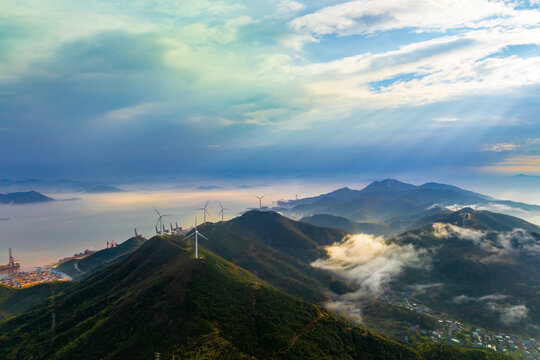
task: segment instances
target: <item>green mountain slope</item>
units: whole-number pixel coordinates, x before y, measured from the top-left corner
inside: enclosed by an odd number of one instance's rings
[[[51,330],[51,306],[45,306],[0,324],[0,356],[5,359],[151,359],[156,351],[162,353],[164,358],[201,359],[432,359],[413,350],[341,321],[323,309],[278,291],[262,282],[250,273],[202,249],[203,260],[193,260],[191,242],[154,237],[127,258],[90,277],[55,297],[56,328]],[[500,358],[487,353],[474,352],[486,359]],[[451,356],[447,359],[459,359],[463,357]]]
[[[448,213],[438,213],[431,216],[426,216],[417,220],[413,227],[418,227],[435,222],[439,222],[457,225],[463,225],[463,217],[465,217],[465,223],[467,227],[479,230],[508,231],[512,231],[514,229],[522,229],[540,234],[540,227],[517,217],[488,211],[477,211],[467,207],[460,211]]]
[[[69,287],[72,283],[60,281],[62,282],[56,282],[44,284],[40,284],[27,288],[20,289],[10,288],[4,286],[0,286],[0,313],[0,319],[2,319],[28,311],[46,300],[51,296],[53,290],[57,293],[64,290]]]
[[[132,237],[115,247],[100,250],[82,259],[74,259],[63,262],[57,265],[54,269],[65,273],[75,280],[78,280],[87,277],[105,267],[126,257],[147,240],[141,237]]]
[[[290,294],[299,296],[309,301],[318,302],[327,298],[328,291],[341,293],[349,290],[348,286],[336,276],[326,271],[313,268],[310,263],[326,254],[323,247],[342,240],[346,233],[342,230],[323,228],[292,220],[273,212],[250,211],[242,216],[226,222],[209,223],[198,228],[211,241],[201,240],[203,244],[215,253],[233,263],[246,269],[276,287]]]
[[[300,221],[313,225],[323,227],[342,229],[352,234],[359,233],[365,233],[372,234],[377,236],[391,233],[388,225],[384,224],[355,222],[344,217],[337,216],[326,214],[317,214],[315,215],[301,218]]]
[[[520,333],[535,334],[540,323],[540,234],[515,229],[519,227],[534,231],[539,228],[520,219],[490,212],[467,209],[464,213],[466,218],[466,227],[462,227],[462,218],[458,211],[421,228],[401,234],[390,241],[400,245],[411,244],[429,260],[428,266],[420,268],[407,267],[393,286],[400,291],[406,291],[411,285],[440,284],[415,295],[416,300],[436,310],[450,314],[455,317],[486,328]]]

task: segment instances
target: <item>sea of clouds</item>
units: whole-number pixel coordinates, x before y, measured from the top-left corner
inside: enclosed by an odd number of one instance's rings
[[[358,287],[360,293],[377,296],[384,292],[391,280],[401,273],[405,266],[422,267],[426,265],[425,252],[417,250],[411,245],[400,246],[396,244],[386,242],[383,237],[377,237],[367,234],[356,234],[348,237],[341,243],[336,243],[326,248],[329,258],[317,260],[310,265],[315,267],[330,270],[354,282]]]
[[[521,254],[537,256],[540,255],[540,242],[527,231],[520,229],[516,229],[507,232],[485,231],[466,228],[444,223],[433,223],[433,236],[440,238],[449,238],[453,237],[473,242],[474,245],[486,251],[487,255],[477,260],[483,263],[491,263],[501,261],[508,258],[509,256],[513,258]]]
[[[340,296],[327,304],[330,310],[347,316],[353,321],[362,322],[362,301],[367,296],[379,297],[390,289],[390,283],[408,267],[429,269],[432,253],[428,250],[415,248],[412,244],[400,245],[369,234],[355,234],[347,237],[341,242],[326,247],[328,257],[316,260],[311,266],[331,271],[349,280],[357,286],[357,291]],[[527,231],[518,229],[506,232],[485,231],[465,228],[445,223],[433,223],[430,233],[436,238],[457,238],[471,242],[485,251],[486,255],[476,260],[485,263],[507,261],[508,256],[514,258],[522,254],[540,256],[540,242]],[[460,295],[451,300],[455,303],[464,304],[475,302],[484,303],[487,310],[497,314],[503,323],[510,324],[523,320],[528,316],[529,310],[524,304],[505,304],[512,296],[501,294],[491,294],[479,297]],[[417,294],[432,288],[444,286],[441,282],[427,284],[410,284],[410,288]]]
[[[353,282],[357,287],[357,291],[342,296],[328,303],[327,307],[334,312],[346,315],[349,319],[358,323],[362,321],[362,299],[366,296],[378,297],[388,290],[390,282],[404,270],[406,266],[420,268],[429,266],[429,258],[425,251],[420,251],[409,245],[402,246],[388,242],[382,237],[378,237],[368,234],[355,234],[347,237],[343,242],[334,244],[326,248],[328,258],[315,260],[311,265],[318,268],[329,270]]]

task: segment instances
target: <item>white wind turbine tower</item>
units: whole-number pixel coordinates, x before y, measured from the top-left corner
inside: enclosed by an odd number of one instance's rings
[[[225,210],[232,210],[228,208],[224,208],[221,203],[220,201],[219,204],[221,209],[219,213],[218,212],[218,217],[220,213],[221,215],[221,220],[223,223],[224,219],[224,214]]]
[[[162,235],[164,232],[164,227],[162,222],[163,218],[172,215],[170,214],[166,214],[162,215],[157,209],[155,206],[154,209],[158,215],[159,216],[158,220],[156,224],[156,228],[159,223],[159,227],[160,231],[163,231]]]
[[[195,223],[194,232],[190,235],[185,238],[186,239],[191,238],[189,237],[195,236],[195,258],[197,259],[199,258],[198,253],[198,236],[200,236],[205,239],[208,240],[210,240],[198,231],[197,226],[197,221],[195,217]]]
[[[209,203],[209,202],[208,200],[204,207],[197,209],[198,210],[202,210],[203,212],[203,224],[206,224],[206,217],[207,213],[209,216],[209,213],[207,209],[207,207]]]
[[[259,196],[255,195],[255,196],[259,201],[259,209],[262,208],[262,199],[267,195]]]

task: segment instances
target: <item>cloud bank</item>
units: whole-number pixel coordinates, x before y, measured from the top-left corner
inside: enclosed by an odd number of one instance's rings
[[[485,231],[465,228],[445,223],[433,223],[433,235],[439,238],[450,238],[454,237],[464,240],[470,241],[476,246],[484,250],[486,255],[477,259],[481,262],[486,263],[490,263],[502,261],[508,261],[508,257],[515,258],[522,254],[527,255],[536,256],[540,256],[540,242],[527,231],[518,228],[508,232],[503,232]]]
[[[484,307],[489,311],[496,313],[503,324],[511,325],[527,318],[529,310],[526,306],[521,304],[517,305],[507,304],[501,302],[510,298],[510,296],[501,294],[492,294],[479,297],[472,297],[465,295],[456,296],[452,301],[457,304],[463,304],[475,302],[485,303]]]
[[[337,243],[326,248],[329,258],[317,260],[310,265],[319,268],[332,271],[354,282],[359,288],[359,293],[377,296],[383,293],[394,278],[399,275],[406,266],[421,267],[426,265],[426,260],[423,253],[416,250],[412,245],[400,246],[393,244],[387,244],[382,237],[377,237],[367,234],[357,234],[349,236],[343,243]]]
[[[500,320],[504,323],[509,325],[520,321],[526,319],[529,311],[525,305],[504,305],[498,304],[494,302],[488,302],[487,307],[489,310],[499,314]]]

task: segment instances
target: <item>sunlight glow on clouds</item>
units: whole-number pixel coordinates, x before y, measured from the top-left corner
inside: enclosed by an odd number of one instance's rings
[[[450,2],[422,0],[415,0],[406,2],[395,0],[369,0],[367,1],[350,1],[327,7],[313,13],[303,16],[292,21],[291,25],[298,30],[305,29],[316,35],[337,34],[344,36],[355,34],[367,34],[394,29],[411,28],[417,31],[442,31],[456,28],[473,27],[483,26],[482,21],[494,16],[510,15],[512,10],[501,1],[472,0],[455,0]]]
[[[484,145],[482,151],[491,151],[496,152],[511,151],[515,150],[519,148],[519,145],[508,143],[496,143],[498,144],[488,145]]]
[[[268,159],[266,171],[288,171],[284,164],[305,164],[305,172],[334,172],[333,166],[350,171],[352,162],[365,169],[380,166],[370,154],[390,155],[388,167],[404,162],[391,156],[407,156],[413,172],[421,162],[426,169],[447,165],[492,171],[489,166],[511,171],[538,171],[537,165],[503,158],[509,149],[519,158],[530,159],[540,152],[530,134],[537,130],[540,78],[540,15],[537,4],[521,8],[518,1],[435,1],[357,0],[338,3],[279,0],[233,1],[102,1],[86,2],[61,0],[56,2],[0,0],[0,128],[11,129],[9,139],[1,131],[0,151],[24,172],[53,158],[71,157],[73,164],[89,163],[143,161],[145,172],[165,168],[158,162],[185,164],[187,159],[201,171],[249,162],[243,155],[245,145],[262,149],[252,157]],[[201,135],[210,143],[226,144],[230,152],[221,152],[209,162],[202,162],[202,155],[181,153],[156,155],[173,142],[194,146]],[[417,159],[418,147],[434,137],[439,139],[432,153],[437,162]],[[468,164],[462,164],[463,153],[451,158],[442,148],[458,139],[460,152],[470,154]],[[501,137],[511,120],[515,130],[511,138]],[[128,149],[136,142],[139,146],[131,159]],[[390,150],[382,145],[381,139],[396,146]],[[329,167],[320,167],[321,152]],[[340,152],[345,143],[351,147],[346,154]],[[271,145],[282,151],[267,151]],[[117,131],[113,138],[107,131]]]
[[[507,173],[519,173],[521,172],[540,173],[540,155],[531,155],[531,156],[508,158],[504,160],[493,165],[482,168],[488,171]]]

